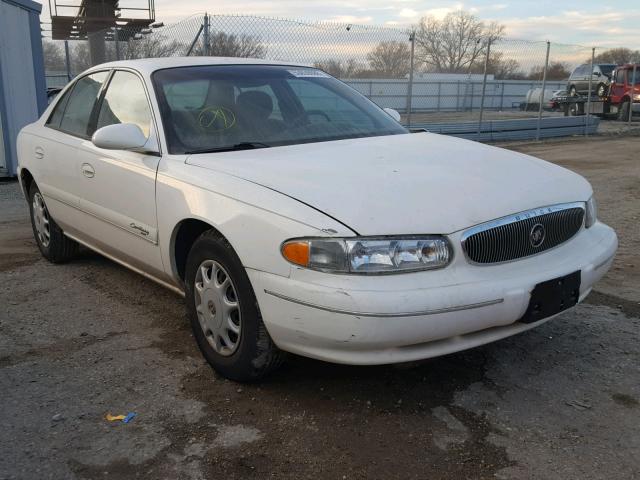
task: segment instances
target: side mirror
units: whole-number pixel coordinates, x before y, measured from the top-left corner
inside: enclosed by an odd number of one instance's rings
[[[598,71],[599,72],[594,72],[594,75],[598,77],[599,77],[603,74],[602,73]]]
[[[147,138],[142,131],[139,126],[131,123],[121,123],[106,126],[99,129],[92,135],[92,143],[99,148],[114,150],[127,150],[143,148],[147,142]]]
[[[390,108],[384,108],[383,110],[391,117],[395,120],[395,121],[400,122],[401,118],[401,116],[397,110]]]

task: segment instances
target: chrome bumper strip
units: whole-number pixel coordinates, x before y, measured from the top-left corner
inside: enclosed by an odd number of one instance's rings
[[[446,313],[472,309],[498,304],[504,302],[503,298],[476,303],[464,305],[428,310],[413,312],[385,313],[367,312],[361,312],[338,309],[324,306],[300,300],[265,289],[264,292],[269,295],[294,303],[301,305],[326,311],[339,314],[363,317],[370,317],[389,318],[422,316]]]

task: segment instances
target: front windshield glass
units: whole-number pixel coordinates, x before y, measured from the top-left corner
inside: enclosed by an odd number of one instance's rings
[[[616,65],[600,65],[599,67],[601,71],[604,75],[611,76],[612,72],[616,67]]]
[[[257,148],[363,137],[404,134],[409,132],[373,103],[341,82],[321,71],[313,68],[263,65],[221,65],[184,67],[155,71],[153,81],[160,106],[170,153],[178,154],[241,148]]]

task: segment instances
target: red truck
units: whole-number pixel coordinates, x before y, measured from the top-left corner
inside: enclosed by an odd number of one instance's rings
[[[617,113],[619,119],[626,120],[629,118],[629,107],[635,113],[640,113],[640,64],[633,65],[627,64],[616,68],[613,73],[611,85],[610,86],[608,99],[611,107],[616,106],[618,111],[609,113]]]
[[[640,113],[640,64],[627,64],[616,67],[612,74],[612,79],[607,96],[599,97],[594,93],[589,101],[588,96],[566,96],[556,97],[552,99],[559,107],[564,109],[565,115],[585,115],[589,104],[591,114],[602,116],[615,116],[622,121],[628,121],[630,113],[629,108],[634,113]]]

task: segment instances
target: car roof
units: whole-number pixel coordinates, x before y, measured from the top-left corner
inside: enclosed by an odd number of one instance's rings
[[[309,65],[293,62],[285,62],[251,58],[225,57],[216,57],[199,56],[195,57],[172,57],[150,58],[109,62],[94,66],[87,72],[107,68],[131,68],[145,74],[150,74],[157,70],[180,67],[211,65],[281,65],[301,67],[311,67]]]

